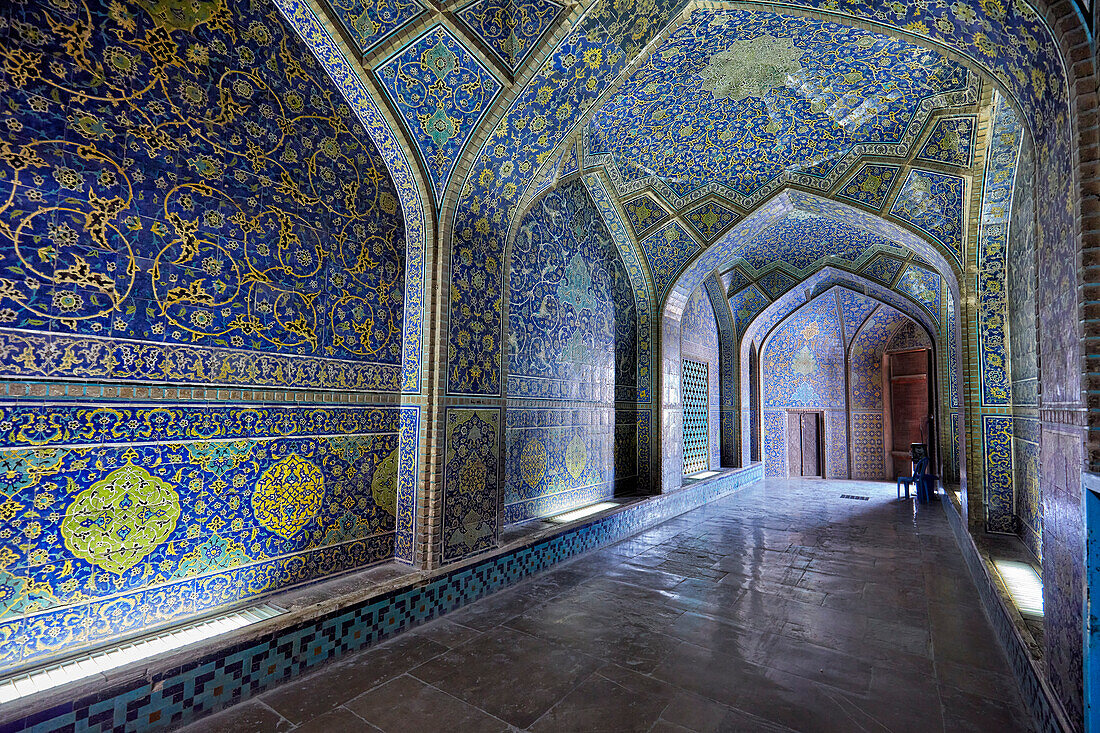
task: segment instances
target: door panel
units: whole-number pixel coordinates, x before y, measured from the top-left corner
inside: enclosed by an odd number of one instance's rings
[[[802,477],[821,476],[819,465],[818,454],[819,430],[818,413],[803,413],[801,421],[802,431],[801,451],[802,455]]]
[[[930,441],[932,437],[921,433],[927,426],[929,408],[928,353],[926,349],[889,355],[890,380],[891,454],[893,459],[895,476],[912,474],[912,466],[909,452],[910,444]]]

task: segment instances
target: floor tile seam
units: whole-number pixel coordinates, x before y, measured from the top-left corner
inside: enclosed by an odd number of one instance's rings
[[[343,704],[340,704],[333,708],[333,712],[337,709],[342,709],[346,711],[356,718],[362,721],[375,730],[381,731],[382,729],[375,725],[365,718]],[[293,733],[293,731],[289,732]]]
[[[601,664],[579,680],[567,691],[523,730],[529,730],[549,714],[574,692],[578,690],[587,682],[594,677],[598,675],[600,669],[608,666],[609,662],[598,660]],[[607,680],[620,687],[623,687],[612,680]],[[608,678],[599,675],[605,680]]]
[[[514,730],[518,727],[485,710],[477,705],[469,701],[459,697],[413,674],[418,667],[414,667],[413,669],[390,679],[386,683],[396,680],[403,676],[407,676],[440,693],[466,706],[470,707],[499,722],[509,729]]]
[[[278,717],[280,721],[284,721],[291,726],[291,729],[296,728],[303,723],[295,724],[278,711],[266,703],[259,695],[251,699]],[[247,703],[247,700],[243,700],[236,705]],[[235,705],[228,708],[224,708],[224,710],[231,710]]]
[[[352,661],[369,655],[387,647],[380,645],[364,649],[339,661],[336,665],[323,667],[306,676],[291,679],[254,698],[270,708],[262,698],[266,695],[281,690],[292,684],[299,686],[310,677],[322,675],[333,671],[341,666],[352,666]],[[362,696],[374,691],[407,672],[402,673],[389,677],[359,692],[350,698],[336,703],[333,707],[341,707]],[[436,659],[451,650],[444,645],[433,642],[443,647],[443,651],[422,661],[413,667],[418,667]],[[296,727],[312,721],[326,713],[321,713],[296,724],[291,723]],[[405,633],[414,631],[417,626],[404,632]],[[393,641],[399,637],[395,637],[386,641]]]

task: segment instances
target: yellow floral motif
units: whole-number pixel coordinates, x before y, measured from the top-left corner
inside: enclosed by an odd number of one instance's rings
[[[374,501],[377,506],[392,515],[396,516],[396,508],[398,488],[398,449],[394,448],[385,459],[379,463],[375,469],[371,484],[371,490]]]
[[[524,481],[533,488],[539,483],[545,473],[547,453],[544,445],[537,439],[531,439],[521,453],[520,461],[521,473]]]
[[[574,479],[579,479],[584,470],[587,460],[587,452],[585,444],[580,435],[574,435],[567,447],[565,457],[566,468]]]
[[[324,495],[324,479],[320,470],[310,462],[293,454],[279,461],[265,471],[256,484],[252,497],[252,508],[257,521],[265,528],[285,538],[290,538],[318,515]]]
[[[179,497],[175,486],[128,461],[126,465],[114,471],[79,494],[66,511],[60,530],[66,546],[74,555],[120,576],[135,565],[166,540],[175,527],[180,515]]]

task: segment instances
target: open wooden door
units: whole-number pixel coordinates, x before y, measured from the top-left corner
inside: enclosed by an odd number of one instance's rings
[[[911,474],[913,469],[909,451],[912,443],[929,443],[930,388],[929,369],[930,349],[921,349],[887,354],[888,393],[890,428],[887,433],[889,456],[892,460],[894,477]]]

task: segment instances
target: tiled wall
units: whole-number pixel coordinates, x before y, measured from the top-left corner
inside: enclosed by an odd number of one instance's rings
[[[1009,354],[1014,423],[1013,452],[1013,483],[1016,494],[1016,513],[1019,518],[1019,535],[1037,557],[1042,558],[1042,507],[1039,477],[1039,449],[1038,340],[1036,304],[1037,268],[1035,247],[1034,156],[1030,142],[1025,137],[1021,144],[1016,169],[1015,189],[1012,196],[1012,211],[1008,242],[1008,259],[1007,298],[1009,329]]]
[[[0,377],[30,380],[29,397],[5,406],[0,426],[0,667],[11,667],[294,583],[390,558],[394,552],[401,415],[392,394],[402,387],[406,235],[398,192],[378,149],[325,71],[272,5],[230,0],[216,16],[177,17],[136,2],[79,2],[5,7],[4,57],[34,59],[35,72],[4,64],[5,107],[0,132],[0,343]],[[108,399],[66,401],[82,379],[132,384]],[[282,402],[291,389],[349,393],[356,407],[335,407],[313,391]],[[221,400],[195,401],[184,387],[233,387]],[[166,384],[179,399],[150,400]],[[70,380],[59,394],[41,381]]]
[[[320,665],[456,609],[580,553],[610,543],[737,490],[762,478],[762,466],[757,465],[638,503],[611,515],[463,567],[441,573],[413,587],[402,587],[354,606],[343,608],[311,621],[276,631],[271,636],[218,651],[180,668],[157,672],[149,677],[113,686],[92,695],[14,721],[1,718],[0,733],[51,733],[75,729],[99,733],[114,732],[143,733],[180,725],[250,697]]]
[[[637,446],[637,410],[616,407],[616,401],[631,402],[637,399],[637,316],[632,284],[616,245],[582,180],[575,179],[545,193],[523,220],[512,248],[509,274],[508,403],[506,412],[503,520],[505,524],[562,511],[613,495],[616,485],[638,475]]]
[[[689,298],[681,320],[681,358],[706,365],[707,382],[706,395],[706,406],[708,430],[707,437],[707,454],[710,467],[721,467],[720,378],[722,367],[719,349],[719,338],[715,313],[708,291],[701,285]]]
[[[844,380],[845,350],[841,337],[837,300],[830,290],[797,310],[777,328],[764,347],[761,368],[763,379],[762,393],[765,430],[765,461],[767,476],[786,476],[786,409],[819,409],[825,411],[825,475],[830,476],[847,476]],[[777,429],[783,431],[778,435],[771,435]]]

